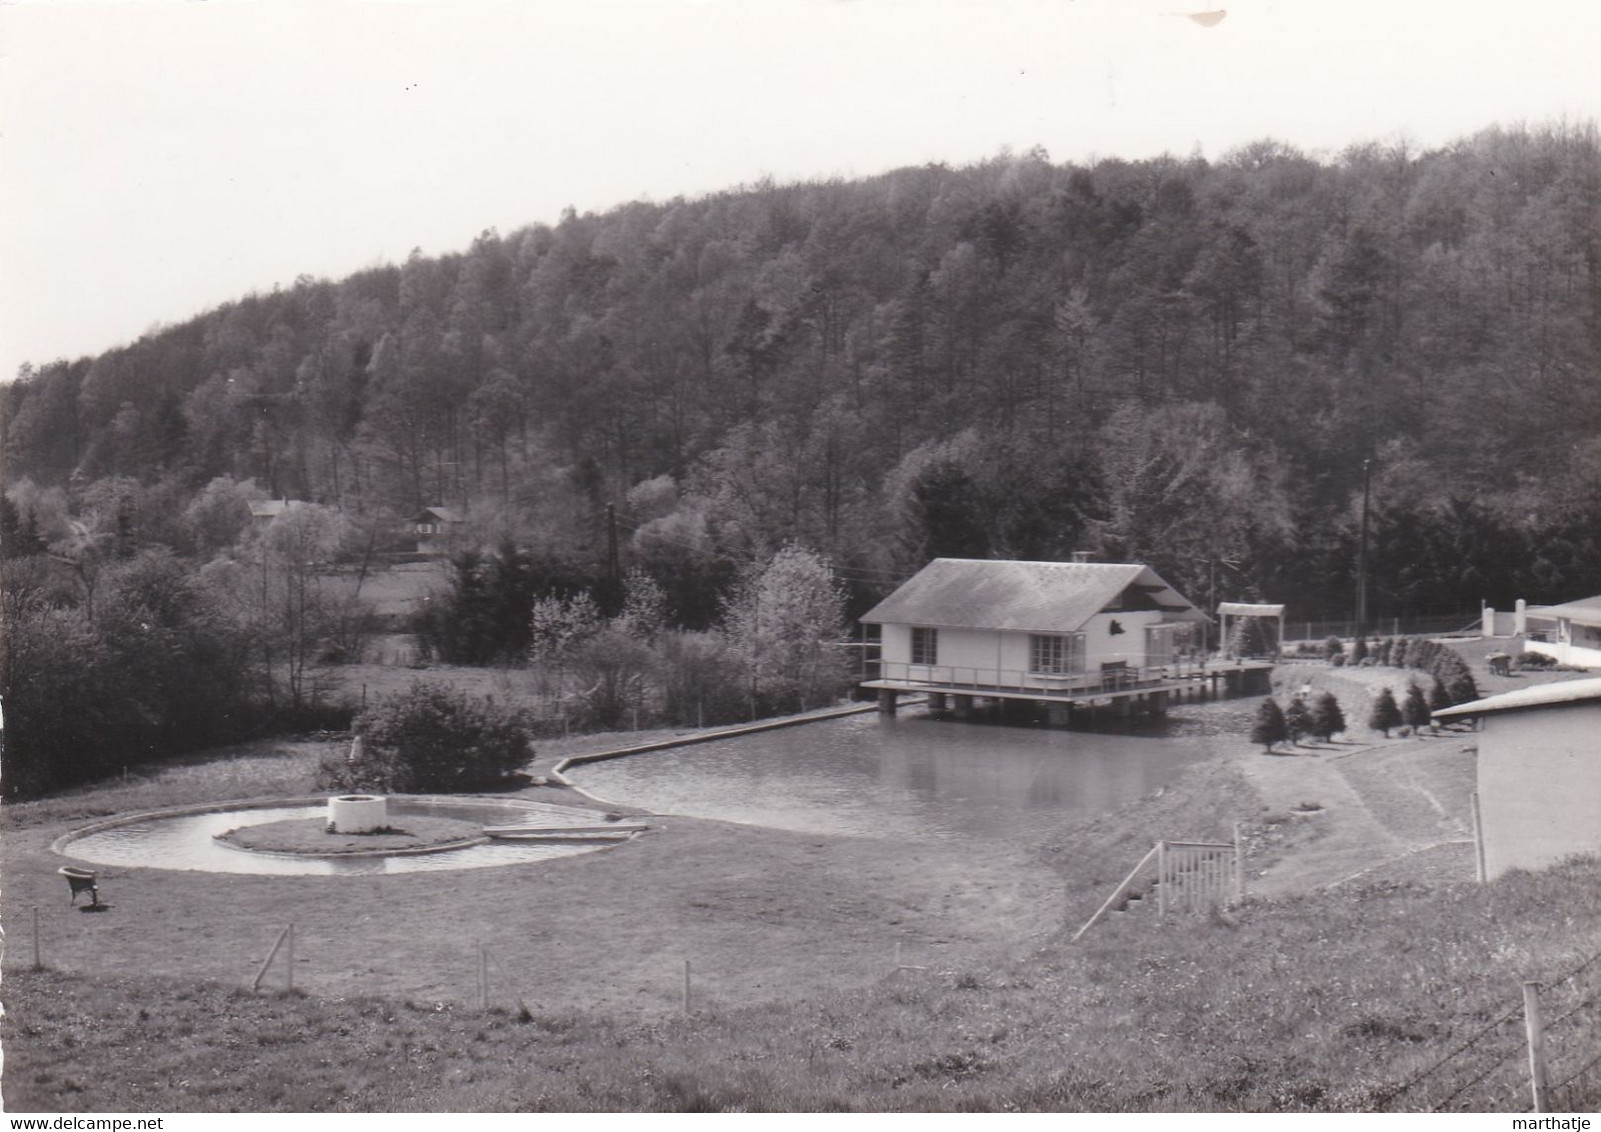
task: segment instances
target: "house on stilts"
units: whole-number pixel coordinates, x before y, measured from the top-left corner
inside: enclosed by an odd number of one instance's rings
[[[1244,660],[1209,665],[1198,629],[1210,619],[1146,564],[1001,561],[939,558],[930,563],[861,618],[862,623],[879,628],[878,671],[861,686],[878,691],[881,709],[893,713],[900,692],[926,692],[931,707],[965,716],[980,702],[1004,708],[1022,701],[1041,706],[1050,723],[1069,723],[1077,710],[1111,709],[1120,714],[1164,711],[1171,697],[1245,691],[1247,683],[1263,685],[1269,664]]]

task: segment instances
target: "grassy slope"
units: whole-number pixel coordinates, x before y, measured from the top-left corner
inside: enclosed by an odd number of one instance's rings
[[[638,1022],[537,1008],[531,1024],[451,1006],[377,999],[256,995],[216,982],[12,971],[8,978],[6,1103],[13,1110],[398,1109],[980,1109],[1161,1110],[1366,1108],[1382,1086],[1424,1063],[1515,1001],[1518,979],[1571,968],[1575,944],[1596,939],[1601,871],[1593,863],[1489,886],[1425,893],[1402,887],[1356,888],[1298,905],[1258,906],[1236,917],[1137,923],[1129,916],[1070,948],[1055,941],[1017,964],[903,973],[856,992],[791,1003]]]
[[[1392,868],[1318,895],[1257,901],[1229,917],[1156,919],[1141,910],[1096,927],[1078,946],[1064,940],[1155,838],[1222,836],[1236,817],[1255,815],[1253,869],[1318,848],[1315,838],[1276,843],[1244,750],[1117,816],[1067,831],[1043,852],[1055,883],[1017,860],[967,863],[965,870],[930,847],[803,837],[675,818],[649,843],[518,871],[515,888],[453,879],[436,889],[401,877],[342,886],[333,912],[318,911],[314,878],[204,878],[134,869],[111,886],[117,912],[51,924],[49,961],[73,973],[26,971],[18,932],[6,967],[6,1104],[14,1109],[494,1109],[498,1108],[1085,1109],[1363,1108],[1378,1103],[1373,1090],[1430,1060],[1515,1001],[1519,981],[1565,971],[1601,941],[1601,866],[1593,862],[1482,886],[1447,879],[1461,872]],[[291,909],[304,937],[311,999],[238,990]],[[490,932],[536,1019],[472,1012],[471,939]],[[1401,744],[1348,761],[1381,814],[1416,821],[1386,764],[1427,779],[1430,765],[1459,776],[1461,764],[1444,756],[1404,760]],[[53,863],[36,842],[58,827],[35,812],[39,825],[7,840],[8,910],[26,906],[33,873]],[[671,1014],[678,958],[695,956],[700,1010],[689,1020]],[[890,940],[927,971],[885,972]]]

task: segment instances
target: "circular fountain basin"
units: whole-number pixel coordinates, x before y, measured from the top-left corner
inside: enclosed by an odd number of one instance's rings
[[[108,820],[72,832],[55,841],[52,849],[72,859],[102,865],[257,875],[344,876],[428,872],[527,864],[604,849],[605,843],[490,840],[469,845],[375,854],[346,854],[323,857],[242,849],[219,840],[217,836],[242,827],[327,815],[327,798],[296,798],[265,802],[239,802],[207,807],[187,807]],[[527,824],[559,827],[600,822],[604,815],[590,810],[509,799],[422,796],[388,798],[388,812],[393,820],[414,816],[451,818],[486,825]]]
[[[388,821],[387,797],[367,794],[332,796],[328,801],[328,822],[332,833],[341,834],[369,834],[385,827]]]

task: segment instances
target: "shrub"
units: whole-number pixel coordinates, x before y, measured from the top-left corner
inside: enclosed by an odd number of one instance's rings
[[[1253,721],[1250,733],[1250,742],[1263,744],[1267,751],[1271,751],[1273,746],[1289,737],[1284,713],[1273,698],[1269,697],[1263,700]]]
[[[664,633],[657,645],[664,715],[672,724],[683,726],[709,726],[746,719],[749,701],[748,672],[720,634],[684,631]]]
[[[1521,670],[1548,670],[1557,666],[1557,659],[1547,654],[1536,652],[1525,652],[1518,660],[1517,667]]]
[[[1404,723],[1415,731],[1419,731],[1430,723],[1431,714],[1430,707],[1420,686],[1414,682],[1409,685],[1401,710]]]
[[[1464,663],[1459,670],[1446,680],[1447,691],[1455,705],[1470,702],[1479,698],[1479,692],[1474,678]]]
[[[1376,697],[1367,722],[1369,727],[1380,731],[1388,739],[1390,730],[1401,725],[1403,721],[1399,708],[1390,689],[1386,687],[1381,689]]]
[[[529,725],[521,712],[486,698],[480,699],[443,685],[418,680],[406,691],[379,701],[357,717],[354,727],[363,740],[359,756],[328,759],[322,767],[322,785],[333,789],[390,792],[455,791],[491,787],[505,782],[532,757]]]
[[[1331,739],[1333,735],[1345,731],[1347,724],[1337,699],[1332,692],[1324,691],[1315,699],[1312,709],[1312,734],[1325,741]]]
[[[1331,659],[1337,656],[1343,657],[1345,653],[1344,645],[1342,641],[1339,637],[1331,635],[1326,641],[1324,648],[1327,656]]]
[[[1311,710],[1301,696],[1295,696],[1284,711],[1285,725],[1288,737],[1292,743],[1299,744],[1301,738],[1313,732],[1313,718]]]
[[[1330,657],[1330,665],[1337,668],[1346,666],[1347,658],[1343,653],[1338,653]]]
[[[1355,640],[1350,657],[1350,663],[1357,665],[1363,664],[1369,658],[1369,648],[1366,638],[1359,635]]]

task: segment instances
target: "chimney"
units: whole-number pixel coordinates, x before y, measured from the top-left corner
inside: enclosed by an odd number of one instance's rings
[[[1075,563],[1091,563],[1091,552],[1086,550],[1076,550],[1071,553],[1071,560]]]

